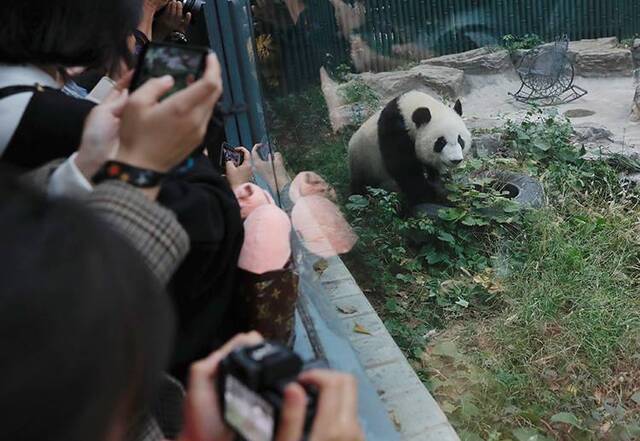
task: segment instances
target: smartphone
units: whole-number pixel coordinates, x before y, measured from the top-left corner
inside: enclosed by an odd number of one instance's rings
[[[224,142],[222,145],[221,154],[220,165],[224,170],[224,165],[229,161],[233,162],[236,167],[240,166],[244,161],[244,154],[238,151],[228,143]]]
[[[206,58],[209,53],[209,49],[204,47],[179,45],[164,43],[149,42],[141,51],[130,88],[132,91],[138,88],[150,79],[170,75],[175,79],[174,87],[163,97],[165,98],[187,87],[202,77],[206,64]]]
[[[91,91],[86,98],[86,99],[94,102],[98,104],[105,100],[113,90],[117,84],[112,79],[106,76],[103,76],[95,87]]]

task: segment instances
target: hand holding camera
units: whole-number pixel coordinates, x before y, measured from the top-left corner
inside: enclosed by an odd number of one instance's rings
[[[302,362],[294,353],[277,344],[266,342],[256,333],[238,335],[214,354],[192,366],[185,412],[185,431],[180,441],[232,441],[238,432],[248,441],[363,441],[364,437],[358,422],[357,405],[357,387],[355,379],[351,376],[326,370],[316,370],[300,373]]]

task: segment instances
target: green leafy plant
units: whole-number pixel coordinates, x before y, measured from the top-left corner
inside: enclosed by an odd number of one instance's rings
[[[517,36],[512,34],[508,34],[502,37],[502,46],[510,52],[514,52],[518,50],[522,50],[531,49],[536,47],[544,43],[543,39],[536,34],[526,34],[522,36]]]

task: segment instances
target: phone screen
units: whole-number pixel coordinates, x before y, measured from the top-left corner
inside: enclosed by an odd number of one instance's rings
[[[258,395],[249,389],[232,375],[227,375],[225,379],[225,394],[224,392],[225,408],[224,417],[226,422],[238,432],[242,437],[248,441],[272,441],[275,428],[275,416],[273,407]]]
[[[230,161],[233,162],[236,167],[240,166],[244,161],[244,156],[240,151],[236,151],[229,143],[225,142],[222,145],[220,162],[220,166],[224,168],[225,164]]]
[[[132,83],[131,89],[135,90],[150,79],[170,75],[175,79],[174,87],[164,96],[166,97],[178,91],[187,87],[201,77],[205,67],[206,57],[209,51],[205,48],[157,43],[152,42],[147,45],[141,53]]]

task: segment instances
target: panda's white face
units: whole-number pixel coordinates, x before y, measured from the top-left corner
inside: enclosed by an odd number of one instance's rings
[[[429,123],[417,127],[415,137],[416,155],[420,161],[439,170],[456,167],[461,164],[470,149],[472,140],[470,132],[466,127],[460,117],[456,113],[455,118],[439,118],[431,120]]]
[[[416,157],[424,164],[441,171],[459,166],[470,149],[472,140],[471,135],[462,118],[462,105],[458,100],[452,109],[439,101],[422,92],[412,91],[400,97],[399,104],[404,120],[408,122],[409,131],[414,141]]]

